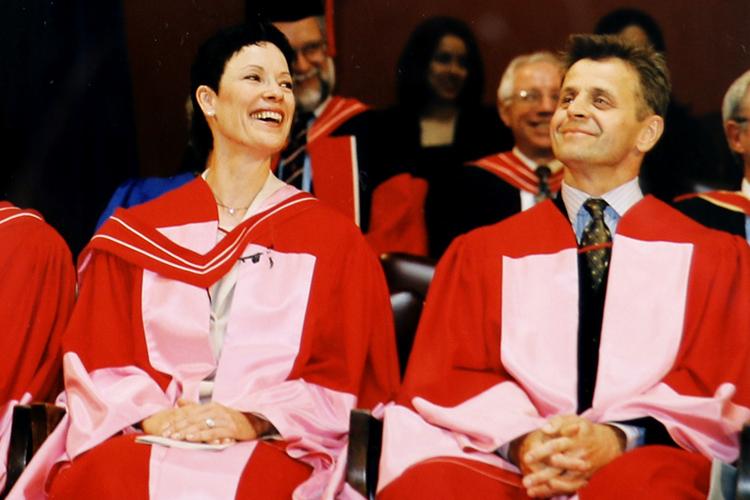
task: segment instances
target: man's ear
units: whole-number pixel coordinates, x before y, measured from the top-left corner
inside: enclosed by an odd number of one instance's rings
[[[205,117],[210,117],[215,115],[215,101],[217,96],[213,89],[206,85],[201,85],[196,90],[196,99]]]
[[[664,119],[660,116],[654,114],[649,116],[644,120],[637,139],[636,147],[641,153],[645,153],[651,150],[662,136],[664,129]]]
[[[510,127],[510,103],[507,101],[503,102],[502,100],[498,99],[497,103],[497,107],[499,115],[503,123],[508,127]]]
[[[742,125],[732,120],[728,120],[724,125],[724,129],[728,144],[731,150],[738,154],[742,155],[748,152],[743,144],[743,141],[741,141]]]

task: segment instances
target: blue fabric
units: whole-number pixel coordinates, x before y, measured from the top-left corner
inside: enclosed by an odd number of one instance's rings
[[[745,229],[746,239],[750,244],[750,216],[746,216]]]
[[[127,180],[116,189],[109,202],[99,219],[96,226],[97,230],[114,212],[118,207],[127,208],[149,201],[160,196],[165,193],[181,186],[194,179],[197,175],[191,171],[177,175],[163,178],[159,177],[137,178]]]

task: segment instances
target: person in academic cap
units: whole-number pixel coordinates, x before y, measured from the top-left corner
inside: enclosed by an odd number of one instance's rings
[[[281,179],[313,194],[349,217],[367,234],[370,227],[370,209],[372,192],[383,180],[386,174],[381,166],[380,151],[374,133],[373,115],[368,106],[356,99],[335,95],[335,67],[333,59],[332,12],[330,2],[325,7],[320,0],[294,2],[247,2],[248,16],[260,15],[270,20],[288,39],[295,52],[292,68],[297,111],[289,142],[280,156],[277,172]]]

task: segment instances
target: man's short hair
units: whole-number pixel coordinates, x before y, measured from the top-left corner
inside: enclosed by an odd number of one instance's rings
[[[722,105],[722,119],[724,123],[731,119],[739,117],[740,107],[750,85],[750,69],[744,73],[731,84],[724,97]]]
[[[541,51],[532,53],[520,55],[511,60],[501,77],[497,93],[498,102],[505,102],[512,98],[514,87],[516,71],[521,67],[530,64],[541,62],[547,62],[559,67],[562,73],[563,67],[563,62],[559,56],[547,51]]]
[[[664,118],[666,114],[671,91],[669,72],[664,55],[647,46],[639,46],[627,41],[616,35],[587,35],[578,34],[570,36],[567,50],[564,56],[566,65],[566,71],[579,60],[586,59],[597,61],[613,58],[620,59],[634,69],[638,75],[640,84],[638,95],[643,105],[637,112],[638,119],[644,119],[649,113],[654,113]]]

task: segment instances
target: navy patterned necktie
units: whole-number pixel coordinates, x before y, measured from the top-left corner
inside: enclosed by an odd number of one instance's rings
[[[546,165],[539,165],[535,170],[539,183],[539,190],[536,196],[536,201],[540,202],[545,200],[551,198],[551,193],[549,183],[549,178],[551,174],[551,169]]]
[[[591,285],[594,290],[598,290],[606,277],[611,253],[611,244],[612,238],[611,233],[604,220],[604,211],[608,204],[602,199],[588,198],[583,205],[593,218],[584,229],[581,243],[581,247],[585,253],[591,279]]]

